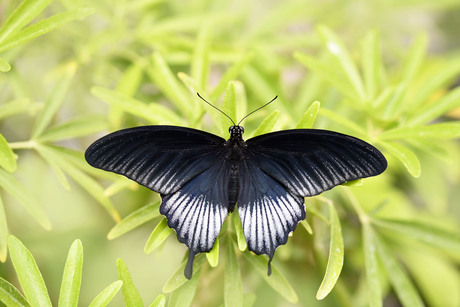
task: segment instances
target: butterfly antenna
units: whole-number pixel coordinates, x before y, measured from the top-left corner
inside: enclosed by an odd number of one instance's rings
[[[213,105],[202,97],[198,92],[197,94],[199,98],[200,98],[209,105],[214,108],[220,112],[228,118],[229,118],[231,122],[232,122],[234,126],[236,126],[235,122],[225,113],[221,110],[215,106]]]
[[[246,118],[257,111],[265,107],[271,103],[275,100],[277,99],[278,95],[276,95],[272,100],[260,107],[254,110],[245,116],[238,122],[238,127],[240,123]]]

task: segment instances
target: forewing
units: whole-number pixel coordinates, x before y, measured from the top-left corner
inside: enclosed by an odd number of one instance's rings
[[[303,197],[316,195],[344,182],[377,175],[383,172],[387,166],[386,158],[373,146],[359,139],[332,131],[311,129],[297,129],[275,132],[255,137],[247,141],[247,154],[249,159],[253,160],[262,171],[286,187],[295,194]]]
[[[97,168],[123,175],[157,192],[164,194],[170,194],[177,190],[194,177],[208,169],[220,159],[225,140],[215,135],[194,129],[172,126],[144,126],[116,131],[94,142],[85,152],[85,157],[88,163]]]
[[[192,265],[194,256],[199,253],[204,252],[209,252],[212,248],[221,228],[228,210],[228,191],[229,169],[227,162],[222,160],[188,182],[184,186],[174,193],[169,195],[162,195],[162,202],[160,208],[160,213],[164,215],[167,219],[169,227],[176,231],[178,240],[186,245],[189,250],[189,260],[185,270],[185,276],[190,279],[192,275]]]
[[[286,243],[290,232],[294,231],[298,223],[305,218],[306,215],[303,198],[294,194],[275,180],[260,170],[252,160],[246,159],[241,162],[240,169],[240,188],[238,202],[238,210],[247,244],[249,249],[257,254],[267,254],[271,260],[277,247]]]

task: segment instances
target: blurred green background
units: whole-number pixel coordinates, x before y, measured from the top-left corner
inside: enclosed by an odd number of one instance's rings
[[[106,237],[118,220],[159,199],[155,193],[112,175],[90,169],[81,155],[91,142],[110,131],[142,124],[173,124],[203,129],[226,137],[228,122],[194,96],[197,90],[220,107],[225,96],[224,110],[239,118],[279,94],[279,100],[244,121],[246,135],[307,125],[309,115],[316,118],[313,128],[326,128],[361,137],[381,149],[390,163],[384,175],[363,181],[362,185],[336,189],[306,201],[308,222],[313,229],[313,236],[300,225],[287,244],[278,249],[273,261],[299,299],[268,283],[237,249],[245,306],[460,306],[460,188],[459,138],[460,96],[458,89],[460,73],[460,2],[454,0],[424,1],[233,1],[97,0],[13,1],[3,0],[0,4],[0,148],[0,277],[20,287],[6,247],[8,233],[20,239],[36,258],[54,306],[58,301],[63,269],[69,247],[76,238],[82,240],[84,256],[79,306],[86,306],[105,287],[118,279],[116,260],[122,258],[145,305],[150,305],[182,262],[186,248],[172,235],[153,254],[145,255],[144,246],[161,217],[156,217],[113,240]],[[233,224],[224,224],[218,268],[204,264],[195,293],[169,302],[169,304],[201,306],[229,305],[224,278],[226,242],[235,240]],[[345,261],[337,285],[323,301],[316,298],[328,259],[330,232],[328,203],[332,203],[339,216],[343,234]],[[387,242],[376,256],[369,256],[369,242]],[[120,290],[109,306],[126,305]],[[364,268],[373,258],[375,273]]]

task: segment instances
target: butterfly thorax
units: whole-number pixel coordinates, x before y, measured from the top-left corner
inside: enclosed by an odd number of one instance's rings
[[[229,204],[228,212],[233,212],[238,197],[239,189],[239,168],[240,162],[243,156],[243,150],[246,146],[246,144],[242,137],[244,131],[243,127],[239,126],[231,126],[229,129],[230,134],[230,138],[225,142],[224,146],[227,150],[226,158],[230,163],[230,175],[228,187],[228,206]]]

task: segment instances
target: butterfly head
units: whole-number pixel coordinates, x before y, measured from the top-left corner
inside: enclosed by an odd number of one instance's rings
[[[229,132],[232,138],[235,137],[242,138],[242,136],[244,132],[244,128],[242,126],[234,125],[229,127]]]

